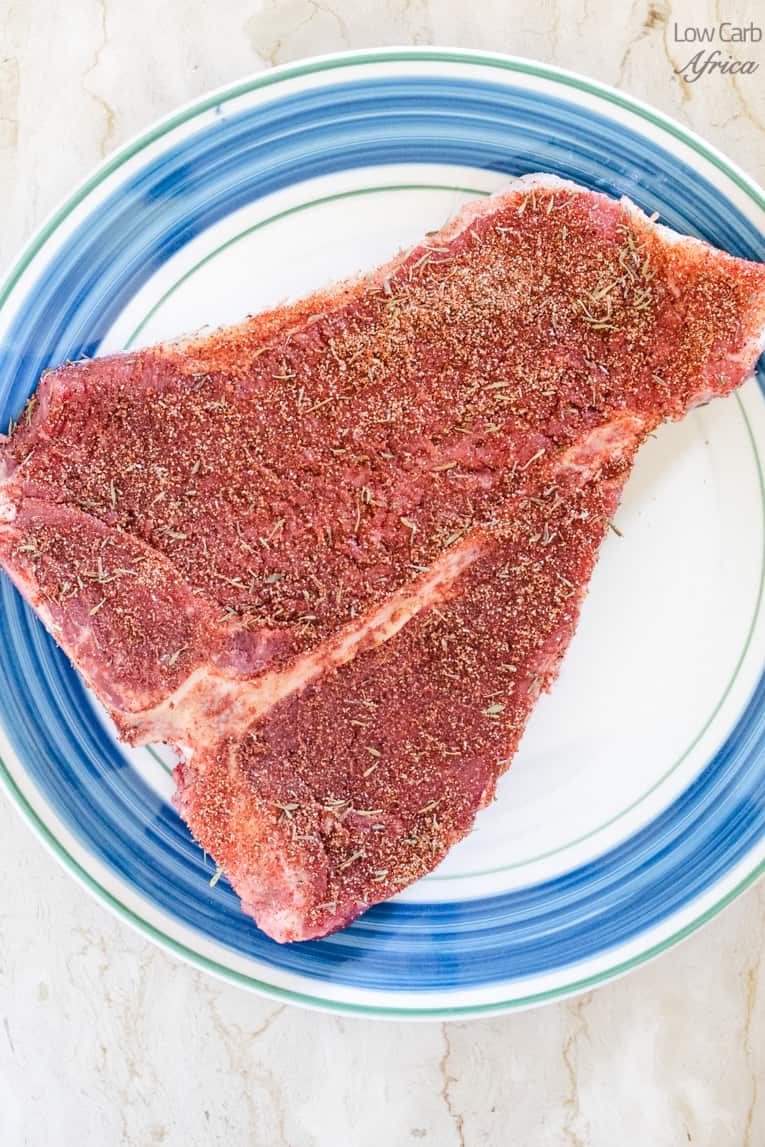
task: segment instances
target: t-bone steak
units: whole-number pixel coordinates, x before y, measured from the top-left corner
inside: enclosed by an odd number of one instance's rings
[[[516,179],[501,193],[463,208],[455,221],[373,273],[215,332],[47,371],[0,453],[0,561],[132,743],[163,740],[179,748],[177,804],[195,836],[222,869],[259,925],[278,941],[323,936],[430,871],[470,828],[512,758],[537,695],[550,687],[574,628],[596,556],[639,444],[658,424],[737,386],[753,372],[765,330],[765,270],[667,230],[633,206],[546,175]]]

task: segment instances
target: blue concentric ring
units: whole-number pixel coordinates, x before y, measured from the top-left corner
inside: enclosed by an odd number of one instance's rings
[[[240,913],[236,897],[224,882],[209,888],[210,868],[178,818],[142,780],[105,737],[86,689],[7,581],[0,583],[0,719],[26,772],[79,841],[143,896],[179,921],[226,946],[285,971],[343,986],[396,992],[450,990],[518,979],[582,961],[628,941],[690,903],[732,869],[765,834],[765,712],[762,681],[726,742],[690,788],[650,825],[593,862],[554,880],[489,898],[433,904],[387,904],[373,910],[350,929],[327,940],[285,947],[274,944]],[[298,93],[229,115],[164,150],[100,203],[58,249],[34,284],[0,348],[0,416],[15,416],[46,365],[96,352],[105,333],[148,278],[190,240],[246,203],[318,175],[381,165],[431,162],[514,174],[543,169],[613,194],[624,193],[680,230],[697,234],[736,254],[763,260],[765,239],[720,191],[694,170],[646,138],[571,102],[499,83],[422,75],[332,84]]]

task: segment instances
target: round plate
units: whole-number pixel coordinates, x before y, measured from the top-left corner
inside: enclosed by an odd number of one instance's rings
[[[6,580],[0,583],[0,746],[5,784],[20,808],[68,869],[132,924],[196,965],[279,998],[345,1012],[405,1016],[462,1016],[530,1005],[598,983],[659,952],[707,919],[758,875],[765,860],[763,544],[765,403],[756,381],[661,432],[643,450],[616,519],[624,537],[609,537],[558,685],[539,705],[497,800],[437,872],[339,934],[321,941],[279,947],[243,916],[225,880],[212,887],[213,864],[194,843],[169,802],[172,784],[163,750],[126,751],[72,668]],[[64,360],[150,342],[207,324],[227,322],[379,262],[447,219],[464,200],[491,192],[510,175],[544,170],[632,200],[682,232],[697,234],[738,255],[763,259],[763,194],[732,164],[672,121],[616,92],[551,67],[489,54],[403,49],[328,57],[274,70],[197,102],[129,144],[100,168],[42,228],[0,290],[0,413],[15,417],[43,369]]]

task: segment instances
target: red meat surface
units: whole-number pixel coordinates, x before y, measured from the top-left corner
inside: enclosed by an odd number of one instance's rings
[[[181,748],[177,804],[200,843],[211,853],[262,928],[279,941],[325,935],[431,870],[468,830],[512,757],[538,693],[550,686],[571,635],[603,535],[639,444],[660,422],[732,389],[752,373],[765,330],[765,270],[669,232],[633,207],[546,176],[531,176],[462,211],[454,222],[372,274],[218,332],[48,371],[0,454],[0,561],[112,714],[125,740],[164,740]]]

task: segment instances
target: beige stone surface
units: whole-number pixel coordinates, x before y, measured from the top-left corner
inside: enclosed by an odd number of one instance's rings
[[[754,889],[701,932],[651,965],[580,999],[528,1013],[452,1025],[383,1023],[340,1019],[273,1005],[180,965],[115,920],[56,866],[3,798],[0,807],[0,1139],[4,1147],[108,1147],[123,1145],[323,1147],[327,1145],[470,1147],[761,1147],[765,1142],[765,977],[760,967],[765,924],[765,889]],[[333,0],[207,0],[69,0],[0,0],[0,268],[5,267],[36,224],[103,155],[159,116],[214,86],[301,56],[345,48],[414,43],[486,48],[528,55],[582,71],[643,98],[701,132],[761,180],[765,179],[765,45],[731,46],[761,66],[754,76],[706,75],[691,83],[675,74],[695,50],[674,40],[674,28],[725,21],[765,23],[763,3],[575,0]]]

